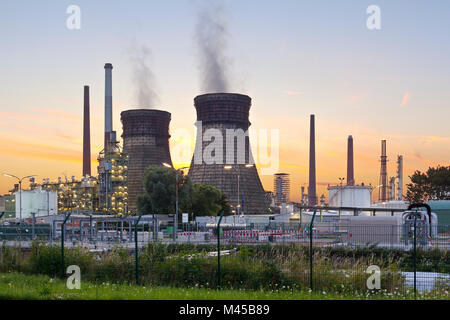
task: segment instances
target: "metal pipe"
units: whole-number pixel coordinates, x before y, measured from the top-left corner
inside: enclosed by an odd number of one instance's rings
[[[429,217],[430,236],[431,237],[432,235],[432,215],[431,208],[428,204],[424,203],[414,203],[409,205],[407,210],[411,210],[414,208],[420,208],[424,207],[427,209],[427,213]]]

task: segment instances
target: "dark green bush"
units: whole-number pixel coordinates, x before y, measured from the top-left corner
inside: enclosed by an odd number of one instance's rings
[[[33,274],[44,274],[53,277],[61,275],[61,247],[50,247],[37,243],[33,243],[31,253],[25,265],[24,271]],[[82,274],[89,269],[93,262],[93,255],[88,253],[86,250],[77,248],[75,249],[65,249],[65,266],[66,268],[71,265],[76,265],[80,267]]]
[[[221,287],[226,288],[259,289],[309,288],[309,248],[305,246],[286,245],[280,246],[268,244],[235,246],[231,244],[223,246],[223,250],[238,248],[237,252],[221,259]],[[314,248],[314,285],[317,290],[338,292],[351,291],[365,291],[368,274],[364,272],[367,266],[374,264],[389,272],[382,272],[383,288],[391,290],[402,288],[404,281],[397,271],[412,271],[412,251],[408,251],[373,248]],[[217,288],[217,257],[209,257],[206,253],[218,250],[215,245],[172,244],[166,245],[156,243],[148,245],[140,251],[139,268],[141,283],[162,286],[195,286]],[[65,249],[65,267],[73,264],[81,267],[82,279],[94,282],[135,283],[135,261],[134,252],[124,248],[117,248],[104,253],[91,253],[81,249]],[[35,274],[45,274],[52,277],[61,275],[61,247],[49,247],[35,242],[30,252],[25,253],[19,248],[8,248],[4,245],[0,251],[0,271],[22,271]],[[450,262],[447,251],[437,250],[418,250],[417,266],[419,271],[429,271],[449,273]]]

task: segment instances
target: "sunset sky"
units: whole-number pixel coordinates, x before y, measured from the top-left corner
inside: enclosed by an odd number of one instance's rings
[[[252,99],[250,118],[252,130],[279,130],[279,172],[291,173],[291,199],[299,201],[301,185],[308,185],[309,114],[316,115],[316,145],[318,196],[326,192],[326,185],[339,183],[338,177],[346,177],[346,146],[348,134],[354,138],[356,183],[379,185],[381,139],[387,139],[388,176],[395,176],[397,155],[403,155],[405,180],[415,170],[426,170],[429,166],[450,165],[450,80],[449,1],[394,1],[360,0],[298,1],[230,0],[220,1],[227,37],[223,53],[229,63],[227,73],[231,91],[249,95]],[[56,1],[3,1],[0,7],[0,171],[22,176],[36,174],[38,182],[47,177],[54,180],[65,175],[80,178],[82,161],[82,131],[83,85],[91,87],[91,133],[93,174],[96,174],[96,158],[103,144],[104,63],[113,63],[113,127],[121,135],[120,112],[139,105],[133,78],[133,48],[144,46],[150,50],[148,64],[153,75],[154,90],[158,96],[153,107],[171,112],[172,149],[179,144],[193,148],[196,116],[192,99],[201,92],[198,51],[195,35],[198,13],[205,1]],[[381,30],[368,30],[366,8],[373,3],[381,8]],[[81,10],[81,30],[71,30],[66,27],[68,5],[78,5]],[[188,165],[193,153],[187,152],[180,155],[172,153],[175,166]],[[7,193],[15,183],[13,179],[0,175],[0,194]],[[266,190],[272,190],[274,178],[270,175],[260,175]],[[191,139],[179,140],[176,135],[185,131]]]

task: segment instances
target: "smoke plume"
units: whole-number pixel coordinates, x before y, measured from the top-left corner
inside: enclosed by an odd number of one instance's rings
[[[224,54],[224,50],[226,46],[226,38],[227,32],[226,25],[222,18],[222,8],[216,5],[211,5],[200,10],[197,19],[198,19],[195,36],[199,52],[199,66],[201,74],[201,89],[205,92],[227,92],[228,88],[227,73],[228,62]]]
[[[131,55],[133,70],[132,80],[135,86],[135,91],[137,103],[140,108],[151,108],[156,104],[158,100],[158,96],[155,90],[155,83],[153,73],[151,69],[148,64],[148,61],[150,57],[150,49],[142,44],[138,46],[134,46],[131,50]]]

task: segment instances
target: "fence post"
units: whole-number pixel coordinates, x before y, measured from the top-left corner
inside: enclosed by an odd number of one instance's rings
[[[139,282],[139,270],[138,251],[138,234],[137,230],[138,224],[142,216],[142,213],[140,213],[137,220],[135,224],[135,258],[136,270],[135,274],[136,278],[136,284],[140,283]]]
[[[311,220],[309,229],[310,243],[310,286],[311,292],[313,289],[313,227],[314,219],[316,215],[316,211],[315,209]]]
[[[414,215],[414,244],[413,259],[414,277],[414,298],[416,301],[416,232],[417,214],[417,209]]]
[[[220,289],[221,272],[220,269],[220,224],[224,214],[224,213],[223,209],[220,214],[219,220],[217,226],[217,248],[218,264],[217,275],[218,279],[218,283],[217,287],[219,291]]]
[[[61,248],[62,252],[61,261],[61,277],[64,278],[65,274],[65,265],[64,246],[64,241],[65,225],[67,221],[71,214],[71,212],[68,212],[61,226]]]
[[[31,213],[32,217],[32,235],[31,240],[33,241],[35,238],[35,213]]]

